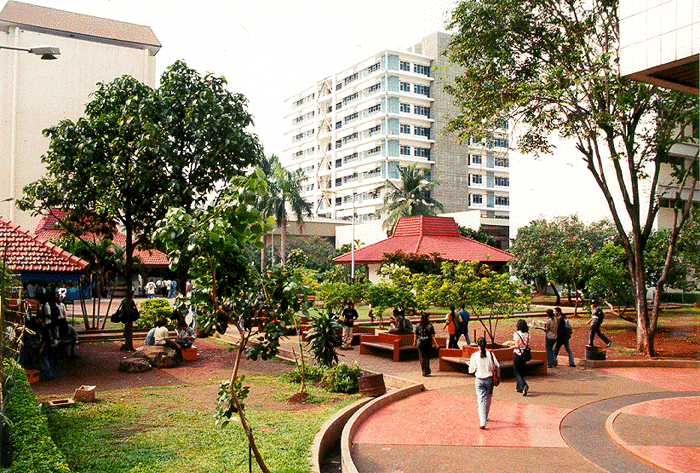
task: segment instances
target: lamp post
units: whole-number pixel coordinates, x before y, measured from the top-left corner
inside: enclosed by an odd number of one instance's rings
[[[9,50],[22,51],[41,56],[41,60],[55,60],[60,55],[60,51],[58,47],[44,46],[40,46],[32,48],[25,48],[9,46],[0,45],[0,49],[5,49]]]

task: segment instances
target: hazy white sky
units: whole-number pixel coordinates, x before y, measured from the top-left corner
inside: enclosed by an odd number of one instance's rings
[[[282,154],[284,109],[283,101],[324,77],[335,73],[383,49],[409,47],[434,31],[444,31],[455,0],[396,0],[294,1],[272,0],[243,1],[201,0],[21,0],[30,3],[90,15],[150,26],[163,46],[156,58],[158,75],[177,59],[184,59],[190,66],[202,72],[211,72],[227,78],[230,90],[246,95],[255,121],[254,129],[268,153]],[[585,221],[597,220],[609,215],[601,194],[575,151],[537,160],[513,157],[511,161],[511,237],[519,227],[540,216],[550,217],[577,213]]]

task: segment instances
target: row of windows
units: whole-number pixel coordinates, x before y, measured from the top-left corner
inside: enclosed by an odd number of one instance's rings
[[[314,110],[295,118],[293,121],[293,125],[298,125],[304,122],[313,118],[315,114]]]
[[[469,163],[467,164],[474,165],[481,165],[483,162],[483,158],[481,155],[473,154],[469,154],[468,157]],[[501,157],[496,157],[493,161],[493,165],[499,167],[509,167],[509,158]],[[491,155],[486,157],[491,158]]]
[[[427,137],[429,140],[430,136],[430,127],[415,126],[413,127],[415,135]],[[399,130],[401,134],[411,134],[411,125],[405,124],[400,124],[400,130]]]
[[[315,99],[315,93],[311,93],[311,94],[298,100],[294,102],[293,107],[298,107],[310,102]]]
[[[425,85],[413,84],[413,93],[421,95],[430,96],[430,87]],[[399,87],[401,92],[411,92],[411,85],[409,82],[405,82],[401,81]]]
[[[430,158],[430,148],[418,147],[413,147],[413,155],[419,157]],[[409,156],[411,155],[411,147],[407,145],[400,145],[400,155]]]
[[[345,117],[341,120],[336,122],[335,127],[337,129],[341,129],[345,125],[359,118],[360,112],[355,112]],[[381,104],[377,104],[373,106],[366,109],[361,112],[362,117],[366,117],[370,115],[381,111]],[[326,130],[330,132],[330,129]]]
[[[508,139],[504,138],[498,138],[490,136],[485,138],[483,137],[471,137],[467,140],[469,145],[483,146],[489,148],[498,147],[509,148],[509,143]]]
[[[503,177],[495,176],[494,179],[494,183],[496,186],[507,187],[509,186],[509,177]],[[483,175],[479,174],[471,174],[471,184],[483,184]]]
[[[509,206],[509,196],[494,196],[494,204],[501,206]],[[483,195],[479,194],[471,194],[471,204],[483,204]]]
[[[362,77],[366,76],[375,72],[380,69],[380,61],[374,64],[367,67],[363,69],[361,73],[360,72],[356,72],[344,78],[343,80],[336,84],[336,90],[340,90],[345,85],[347,85]]]
[[[415,63],[414,65],[413,72],[425,75],[430,76],[430,67],[428,66]],[[410,62],[406,61],[400,61],[400,70],[411,72]]]
[[[419,105],[414,105],[413,109],[413,113],[417,115],[421,115],[430,118],[430,107],[427,107]],[[411,113],[411,104],[401,102],[399,106],[400,113]]]
[[[291,159],[299,159],[305,156],[312,155],[315,151],[315,147],[311,147],[305,150],[300,150],[296,152],[292,153],[291,157],[293,158]]]
[[[344,106],[346,106],[351,103],[357,100],[361,97],[366,97],[372,94],[379,92],[381,89],[381,83],[377,83],[359,91],[353,93],[345,97],[340,101],[336,105],[336,110],[340,110]],[[328,107],[328,113],[332,112],[332,107]]]
[[[304,132],[300,133],[296,135],[292,138],[292,142],[294,142],[301,141],[310,137],[314,135],[315,133],[315,129],[311,129]]]

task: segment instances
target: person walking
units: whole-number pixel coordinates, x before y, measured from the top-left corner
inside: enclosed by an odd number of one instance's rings
[[[548,369],[557,366],[557,362],[554,348],[557,342],[558,322],[552,309],[547,309],[546,314],[547,312],[548,319],[545,325],[545,340],[547,363]]]
[[[343,310],[342,314],[343,321],[343,344],[342,348],[347,350],[351,350],[353,349],[351,345],[352,344],[353,332],[354,320],[358,318],[359,316],[354,306],[354,302],[348,299],[346,303],[347,307]]]
[[[460,310],[457,312],[461,319],[461,334],[463,334],[465,338],[467,346],[471,344],[469,334],[468,326],[470,319],[470,314],[465,308],[465,303],[460,304]],[[459,341],[460,336],[457,336],[457,341]]]
[[[592,299],[591,304],[592,316],[587,325],[590,325],[589,340],[587,347],[593,347],[594,342],[594,338],[596,334],[603,340],[607,347],[610,347],[612,343],[610,339],[603,334],[600,330],[600,326],[602,325],[604,318],[604,311],[599,307],[597,299]]]
[[[518,319],[516,326],[517,331],[513,334],[513,340],[507,341],[506,344],[514,347],[513,356],[513,367],[516,380],[516,391],[526,396],[530,387],[524,378],[524,373],[525,365],[528,360],[530,337],[529,328],[525,319]]]
[[[443,333],[447,328],[449,336],[448,348],[453,349],[459,348],[457,341],[459,336],[459,332],[461,329],[461,320],[459,316],[455,311],[454,304],[450,308],[450,313],[446,315],[445,321],[445,325],[443,328]]]
[[[555,359],[558,357],[561,347],[564,346],[568,354],[570,368],[576,366],[574,357],[571,349],[569,343],[573,330],[564,313],[562,312],[560,307],[556,307],[554,310],[557,317],[558,324],[557,341],[554,349],[555,353]]]
[[[435,337],[435,329],[429,320],[429,316],[427,312],[423,312],[419,323],[415,325],[413,345],[418,347],[419,359],[423,377],[430,376],[431,372],[430,363],[430,357],[432,348],[434,347],[438,350],[438,344]]]
[[[478,412],[480,429],[485,429],[490,409],[493,392],[493,380],[494,372],[500,369],[500,365],[492,352],[486,352],[486,340],[483,336],[476,341],[480,351],[472,353],[469,363],[469,374],[475,374],[475,386],[478,403]]]

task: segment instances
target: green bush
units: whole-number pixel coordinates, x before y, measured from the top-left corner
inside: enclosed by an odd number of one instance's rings
[[[325,374],[324,368],[316,366],[305,365],[305,369],[306,381],[311,383],[318,382],[322,380]],[[296,383],[301,383],[301,368],[298,364],[293,369],[283,375],[283,379],[289,382]]]
[[[664,292],[661,296],[661,301],[668,303],[695,303],[700,302],[700,293],[696,292]]]
[[[340,363],[334,367],[326,370],[324,377],[324,381],[329,391],[333,392],[350,394],[358,392],[359,388],[358,382],[358,378],[362,375],[362,371],[356,362],[351,365],[344,363]]]
[[[151,299],[148,299],[140,303],[140,318],[133,323],[138,328],[152,328],[157,320],[162,319],[169,319],[172,314],[172,310],[167,299],[165,298],[155,298]]]
[[[46,418],[42,414],[34,394],[27,380],[26,374],[22,368],[18,367],[14,372],[15,388],[3,383],[11,390],[6,406],[5,413],[11,423],[10,432],[10,443],[12,447],[13,461],[11,467],[0,469],[4,473],[50,473],[55,472],[66,473],[70,472],[64,456],[56,446],[51,438]],[[12,373],[13,366],[5,361],[2,374]]]
[[[306,336],[307,342],[311,349],[315,360],[318,365],[326,367],[332,366],[338,363],[338,358],[336,349],[342,345],[341,328],[337,315],[330,315],[321,313],[317,315],[311,315],[310,326]]]

